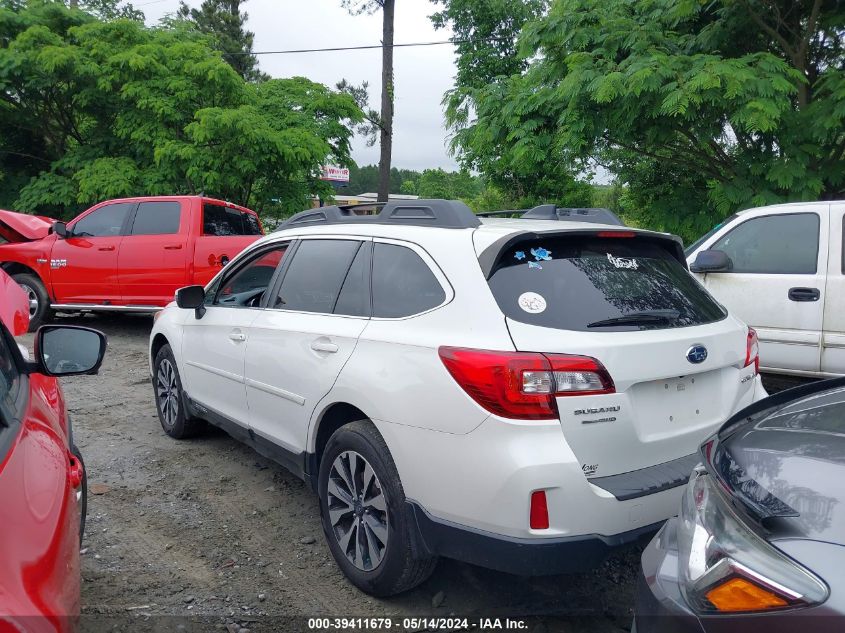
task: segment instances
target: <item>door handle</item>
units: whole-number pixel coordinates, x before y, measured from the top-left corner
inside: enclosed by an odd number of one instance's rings
[[[788,297],[791,301],[800,302],[814,302],[820,300],[820,290],[816,288],[800,287],[795,287],[788,290]]]
[[[229,339],[235,342],[243,342],[247,340],[246,334],[239,330],[234,330],[229,333]]]
[[[184,247],[183,246],[182,244],[177,244],[173,245],[165,245],[164,248],[166,250],[180,250]]]
[[[329,353],[336,353],[339,351],[339,347],[335,344],[328,342],[325,340],[316,339],[318,340],[313,341],[310,346],[312,350],[320,352]]]
[[[115,251],[115,246],[107,246],[103,247],[99,247],[98,250],[101,251],[107,252],[111,252]]]

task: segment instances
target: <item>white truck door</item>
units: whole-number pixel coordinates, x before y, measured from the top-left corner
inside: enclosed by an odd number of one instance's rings
[[[742,215],[723,228],[708,249],[724,251],[729,257],[733,266],[730,271],[697,274],[711,293],[735,315],[756,329],[759,337],[761,369],[775,372],[817,375],[820,371],[822,325],[826,291],[825,284],[828,261],[828,206],[789,207],[788,211],[762,208]]]
[[[829,255],[827,289],[824,305],[824,326],[821,359],[821,372],[831,375],[845,375],[845,253],[843,249],[845,226],[842,219],[845,214],[845,202],[835,202],[830,205],[829,222]]]

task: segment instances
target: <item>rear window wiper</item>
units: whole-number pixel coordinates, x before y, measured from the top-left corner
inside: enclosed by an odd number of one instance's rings
[[[669,309],[663,310],[653,310],[630,313],[625,315],[592,322],[587,325],[588,328],[609,327],[620,325],[635,325],[671,322],[677,320],[680,315],[679,310]]]

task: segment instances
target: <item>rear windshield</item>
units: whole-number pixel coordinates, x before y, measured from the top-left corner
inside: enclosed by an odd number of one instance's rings
[[[723,319],[727,314],[704,289],[669,252],[657,243],[641,238],[608,238],[573,236],[521,242],[505,250],[494,268],[488,284],[505,315],[517,321],[544,327],[581,331],[620,331],[694,326]]]

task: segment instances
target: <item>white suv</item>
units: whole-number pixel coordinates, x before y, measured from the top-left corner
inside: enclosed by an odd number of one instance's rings
[[[239,255],[206,288],[188,287],[158,317],[151,335],[151,370],[161,424],[168,435],[183,439],[210,421],[310,482],[319,495],[323,527],[332,553],[349,580],[368,593],[385,596],[409,589],[430,575],[438,554],[526,576],[580,570],[595,564],[609,548],[638,538],[675,513],[700,442],[736,411],[765,394],[757,374],[756,338],[745,325],[727,313],[687,271],[680,240],[670,235],[585,222],[521,219],[480,221],[462,202],[423,200],[362,207],[326,207],[301,213]]]

